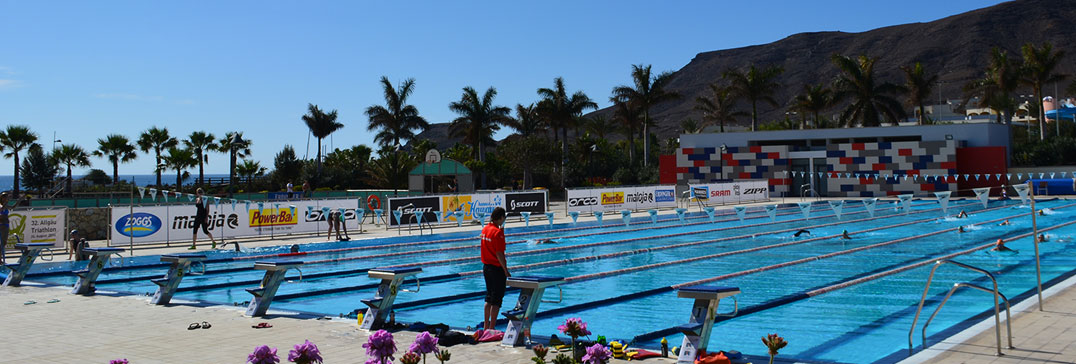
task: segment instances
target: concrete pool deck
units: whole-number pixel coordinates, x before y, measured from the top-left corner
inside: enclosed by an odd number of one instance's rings
[[[0,306],[4,313],[0,342],[4,343],[0,363],[107,363],[110,359],[127,358],[133,363],[239,363],[258,345],[277,347],[279,356],[286,359],[288,350],[308,339],[318,345],[328,363],[364,361],[367,334],[358,329],[354,320],[338,319],[322,321],[279,313],[264,319],[244,317],[241,307],[196,305],[178,302],[169,306],[150,306],[148,297],[136,296],[113,297],[105,294],[89,297],[68,295],[69,288],[32,286],[0,289]],[[991,319],[989,330],[964,338],[959,335],[925,351],[935,356],[921,358],[915,362],[944,363],[1076,363],[1076,292],[1070,279],[1054,288],[1055,293],[1045,300],[1046,312],[1039,312],[1033,298],[1013,308],[1013,336],[1015,349],[1002,349],[1006,356],[996,357]],[[503,348],[495,343],[476,345],[458,345],[447,349],[453,354],[450,363],[531,363],[532,352],[522,348]],[[325,241],[324,236],[304,235],[270,240],[249,239],[241,241],[243,248],[297,244]],[[172,247],[136,247],[135,256],[188,252],[185,241]],[[366,233],[352,235],[353,239],[400,236],[396,230],[385,230],[383,226]],[[417,333],[395,332],[398,349],[405,352]],[[477,224],[459,228],[437,228],[436,233],[464,231],[477,232]],[[210,321],[212,329],[187,330],[189,323]],[[555,223],[571,222],[560,207]],[[268,321],[275,327],[268,329],[254,329],[249,326]],[[650,359],[650,363],[673,363],[673,359]],[[513,219],[508,222],[508,228],[524,226]],[[620,221],[619,214],[605,219],[613,223]],[[548,224],[543,218],[531,222],[536,225]],[[580,215],[580,221],[593,221],[592,217]],[[647,216],[646,211],[635,213],[633,217]],[[775,200],[757,205],[771,204],[782,200]],[[22,304],[32,300],[38,303],[29,305]],[[46,303],[52,299],[60,299],[55,303]],[[430,356],[428,363],[437,362]],[[670,209],[661,214],[673,214]]]

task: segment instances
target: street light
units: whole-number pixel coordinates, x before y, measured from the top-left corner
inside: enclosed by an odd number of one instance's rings
[[[240,132],[233,132],[230,144],[230,162],[229,183],[228,194],[229,198],[233,198],[234,188],[234,184],[236,164],[236,160],[238,149],[244,147],[246,143],[242,138]]]

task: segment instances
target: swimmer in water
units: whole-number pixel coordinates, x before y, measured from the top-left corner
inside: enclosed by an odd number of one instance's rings
[[[1006,226],[1011,224],[1009,220],[1007,219],[1000,223],[999,222],[999,226]]]
[[[958,233],[964,233],[967,231],[964,228],[964,226],[959,226],[958,229]]]
[[[968,214],[964,210],[960,210],[962,211],[955,217],[958,218],[968,218]]]
[[[1049,241],[1048,237],[1044,234],[1040,234],[1038,238],[1038,242],[1047,242]]]
[[[1016,251],[1010,248],[1009,248],[1004,245],[1004,241],[1002,239],[998,239],[995,244],[994,248],[991,249],[991,251],[1006,252],[1013,252]]]
[[[800,229],[792,236],[797,237],[798,237],[803,234],[808,234],[806,235],[811,236],[811,232],[808,230],[804,229]]]
[[[1038,213],[1041,216],[1046,216],[1045,209],[1040,209]]]
[[[842,232],[841,239],[846,240],[850,240],[852,239],[849,235],[848,231],[846,230],[845,230]]]
[[[537,241],[536,244],[557,244],[560,243],[556,241],[551,239],[541,239]]]

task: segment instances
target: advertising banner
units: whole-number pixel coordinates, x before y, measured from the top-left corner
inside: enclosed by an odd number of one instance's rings
[[[8,249],[12,248],[16,243],[50,243],[57,247],[65,247],[65,209],[32,209],[30,210],[12,210],[9,215],[9,224]]]
[[[567,208],[569,212],[586,212],[634,210],[642,210],[663,207],[676,207],[675,186],[659,185],[653,186],[634,186],[568,190]]]
[[[290,234],[322,231],[327,230],[325,208],[329,208],[328,212],[344,209],[344,221],[356,220],[355,208],[358,204],[357,199],[336,199],[332,200],[305,200],[282,202],[267,202],[237,205],[225,204],[208,204],[209,216],[208,232],[214,234],[214,238]],[[196,209],[193,203],[180,205],[150,206],[135,206],[132,213],[130,207],[114,206],[111,211],[113,245],[132,242],[138,244],[172,241],[188,241],[192,239],[195,225]],[[209,239],[199,231],[200,240]]]
[[[524,191],[522,192],[503,192],[432,196],[389,198],[387,206],[389,211],[394,211],[398,208],[402,208],[401,218],[403,225],[412,222],[411,217],[417,212],[424,213],[422,221],[435,221],[433,211],[443,211],[442,222],[456,224],[457,220],[456,212],[463,212],[459,220],[467,221],[475,219],[475,214],[480,213],[488,217],[496,207],[505,208],[508,216],[520,216],[520,212],[529,212],[533,214],[545,213],[548,208],[547,192],[543,191]],[[389,225],[397,225],[401,223],[392,216]]]
[[[697,199],[708,205],[731,204],[749,202],[764,201],[769,199],[769,191],[768,182],[764,180],[752,180],[750,181],[740,181],[724,183],[696,184],[689,185],[692,197]]]

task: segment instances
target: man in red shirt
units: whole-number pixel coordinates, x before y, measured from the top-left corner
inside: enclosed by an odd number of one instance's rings
[[[494,330],[496,322],[506,288],[506,280],[510,275],[505,258],[505,251],[506,243],[503,229],[500,227],[506,219],[506,212],[504,208],[496,207],[490,215],[490,223],[484,227],[481,233],[481,254],[480,258],[483,265],[483,275],[485,279],[486,289],[484,316],[484,330]]]

